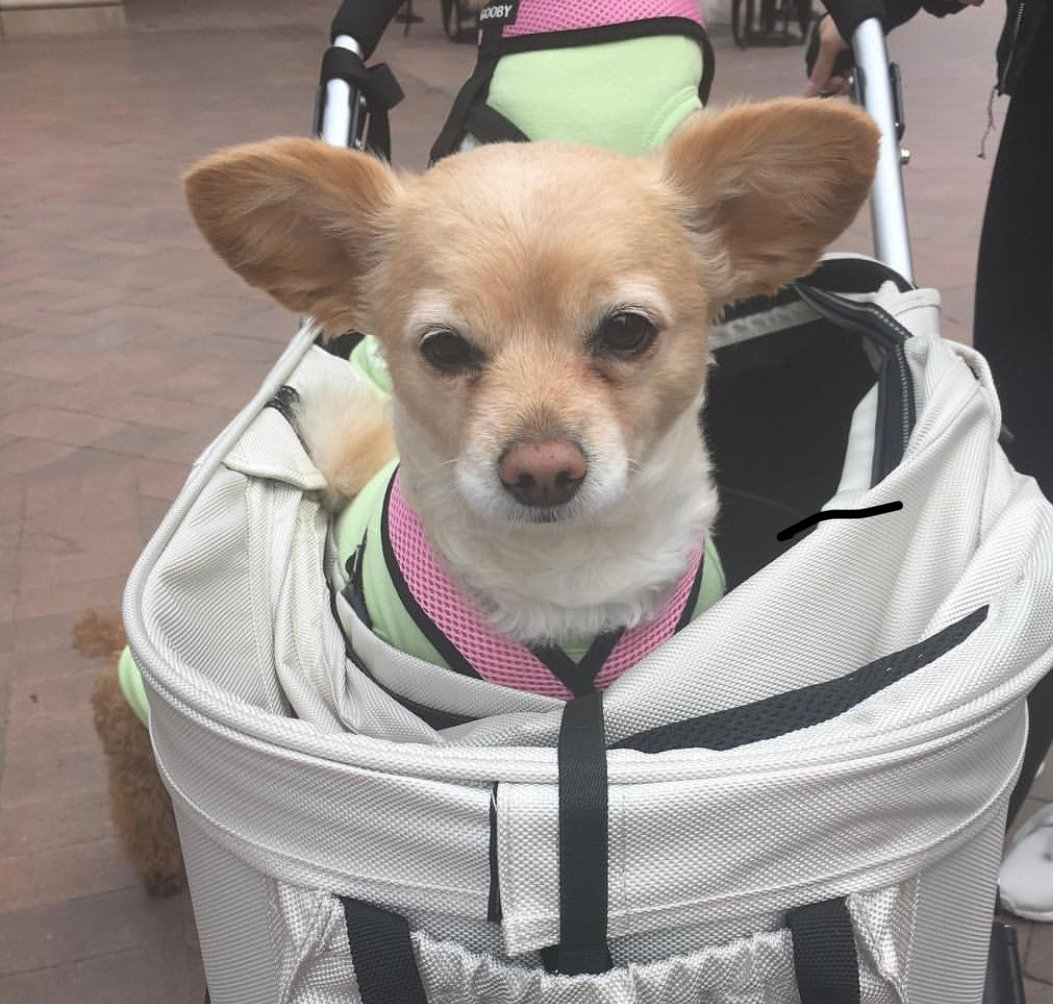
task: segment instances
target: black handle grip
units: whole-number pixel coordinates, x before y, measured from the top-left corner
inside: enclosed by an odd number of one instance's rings
[[[341,35],[347,35],[354,39],[362,49],[362,60],[368,60],[374,51],[388,25],[393,18],[402,0],[344,0],[331,23],[331,42]]]
[[[889,30],[887,9],[884,0],[823,0],[841,35],[846,41],[851,42],[856,29],[866,20],[876,18],[881,22],[886,32]]]

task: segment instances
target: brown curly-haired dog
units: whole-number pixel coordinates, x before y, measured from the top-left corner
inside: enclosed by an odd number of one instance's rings
[[[106,662],[97,676],[92,695],[95,728],[106,755],[111,816],[122,848],[147,892],[157,896],[168,896],[181,890],[185,884],[185,873],[171,800],[159,775],[148,732],[127,702],[121,690],[118,677],[118,662],[125,643],[124,631],[118,614],[100,614],[90,610],[77,621],[73,633],[73,645],[85,657],[106,657]]]

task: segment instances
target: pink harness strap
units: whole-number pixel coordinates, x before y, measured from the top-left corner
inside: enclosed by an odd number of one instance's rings
[[[438,564],[417,516],[404,501],[397,472],[388,499],[387,526],[392,552],[404,582],[422,611],[452,644],[482,680],[508,687],[569,700],[574,695],[530,649],[500,636],[487,627],[477,609],[462,594]],[[692,552],[689,568],[672,593],[656,619],[623,633],[592,681],[596,690],[602,690],[674,634],[693,594],[702,559],[702,549]]]
[[[515,22],[504,26],[503,37],[508,38],[537,34],[599,28],[644,20],[675,17],[693,21],[699,24],[703,23],[699,8],[693,0],[572,0],[520,0]]]

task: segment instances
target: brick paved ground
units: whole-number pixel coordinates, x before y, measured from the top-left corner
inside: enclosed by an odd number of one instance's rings
[[[188,465],[258,384],[292,329],[291,321],[210,259],[182,208],[177,180],[182,167],[220,144],[306,130],[330,3],[265,0],[128,0],[129,31],[118,37],[0,41],[0,650],[0,1001],[4,1004],[182,1004],[201,1001],[203,984],[188,901],[146,899],[121,860],[105,810],[102,762],[89,721],[87,699],[94,668],[70,652],[70,627],[79,610],[116,606],[129,567],[184,478]],[[901,34],[896,47],[908,76],[909,143],[916,157],[907,177],[919,277],[944,291],[948,334],[965,338],[971,322],[972,274],[983,194],[990,163],[975,158],[984,123],[997,9],[962,15],[953,26],[930,21]],[[396,158],[419,168],[455,87],[467,75],[471,53],[438,37],[434,8],[419,2],[428,20],[407,39],[391,36],[383,47],[410,97],[395,121]],[[798,49],[734,51],[720,38],[716,99],[799,92],[802,82]],[[1053,931],[1022,927],[1033,1003],[1053,1002]],[[842,241],[845,248],[868,250],[865,219]],[[1053,776],[1038,783],[1031,808],[1053,799]]]

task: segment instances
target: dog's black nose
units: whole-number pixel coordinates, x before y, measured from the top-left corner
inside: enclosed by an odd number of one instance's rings
[[[587,475],[587,462],[580,446],[567,440],[522,440],[515,443],[503,454],[498,463],[498,473],[503,487],[521,504],[533,507],[553,507],[566,503],[575,495]]]

